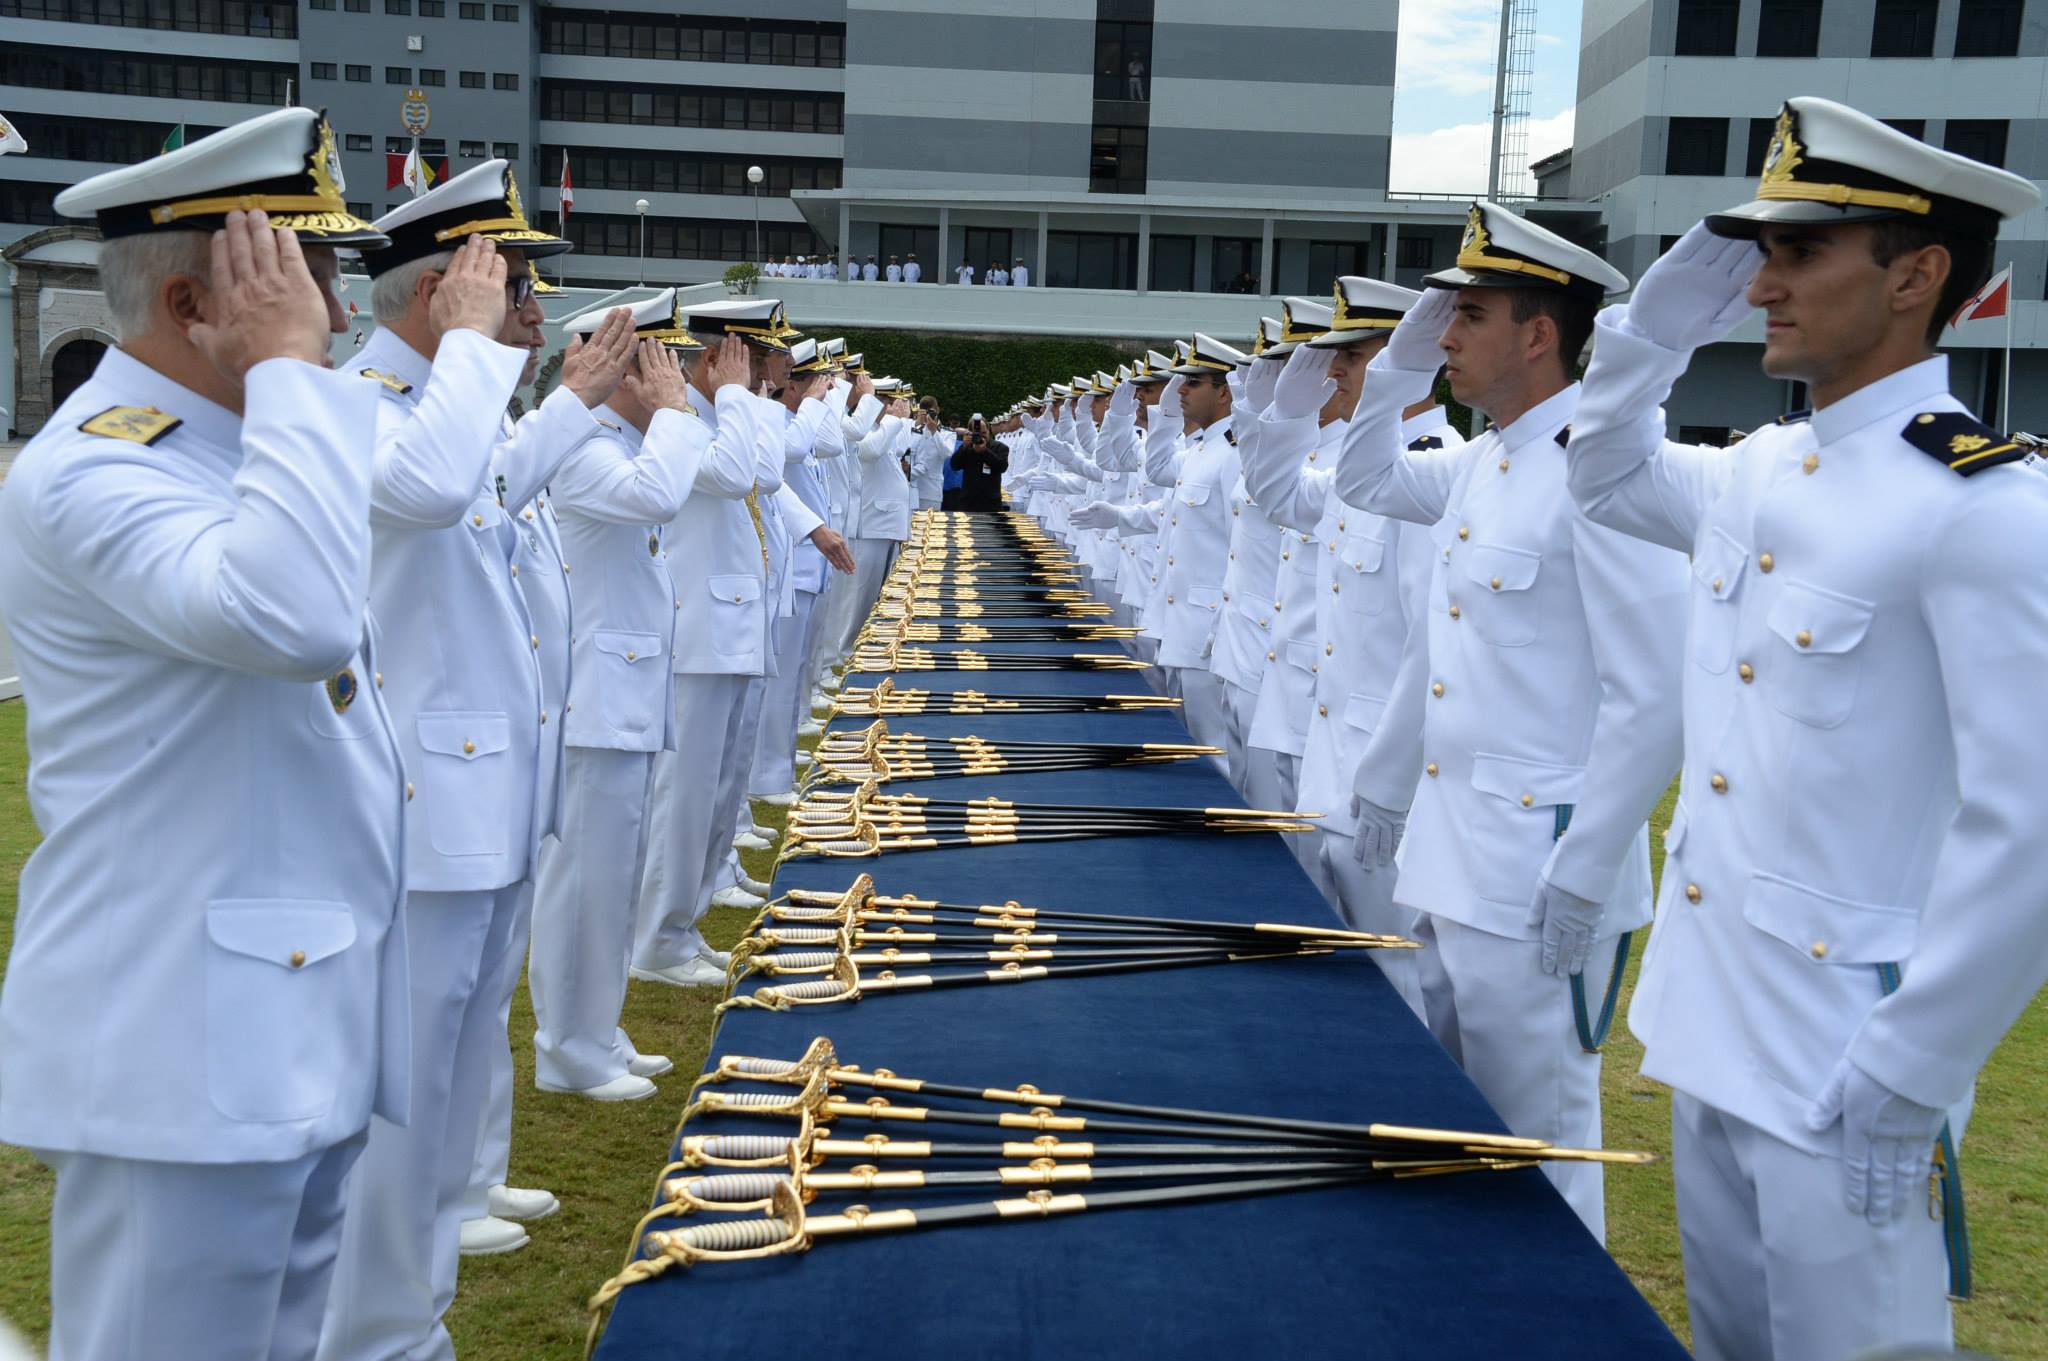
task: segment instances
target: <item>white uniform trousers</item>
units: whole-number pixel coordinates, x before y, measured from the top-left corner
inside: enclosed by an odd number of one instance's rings
[[[731,809],[720,807],[717,797],[718,773],[738,737],[749,676],[686,673],[675,676],[675,751],[656,753],[648,815],[648,846],[636,913],[633,964],[646,971],[682,965],[706,947],[697,927],[714,887],[710,877],[730,843]]]
[[[757,795],[778,794],[792,791],[795,781],[794,759],[798,725],[809,716],[809,652],[818,617],[816,594],[798,589],[794,594],[794,614],[774,621],[776,674],[768,679],[764,688],[758,735],[747,785],[748,792]]]
[[[1393,867],[1369,872],[1354,860],[1355,838],[1348,833],[1325,831],[1309,839],[1318,842],[1318,873],[1311,876],[1324,891],[1346,926],[1354,931],[1414,936],[1416,913],[1393,905],[1392,896],[1397,874]],[[1366,952],[1415,1014],[1427,1022],[1418,963],[1422,950],[1371,950]]]
[[[1264,802],[1248,796],[1248,800],[1256,809],[1297,810],[1301,756],[1252,746],[1252,751],[1269,762],[1274,784],[1271,793],[1262,793],[1261,798],[1277,797],[1279,802]],[[1282,839],[1303,869],[1315,880],[1321,871],[1321,832],[1283,835]],[[1329,813],[1337,810],[1312,809],[1304,811]]]
[[[1257,693],[1227,680],[1219,680],[1228,740],[1219,744],[1226,747],[1226,762],[1231,783],[1252,807],[1267,809],[1281,806],[1270,802],[1260,802],[1261,797],[1277,797],[1277,777],[1271,765],[1272,752],[1249,747],[1249,736],[1257,700]],[[1258,774],[1253,773],[1253,765],[1259,766]]]
[[[718,766],[716,794],[724,825],[730,829],[722,840],[715,841],[708,876],[714,892],[737,885],[743,870],[734,840],[755,825],[747,793],[768,677],[748,677],[739,722]]]
[[[633,942],[634,907],[648,852],[648,811],[654,764],[654,753],[571,747],[565,750],[561,834],[543,845],[535,909],[529,983],[535,1015],[535,1075],[537,1082],[578,1091],[625,1076],[635,1052],[619,1027]]]
[[[1947,1266],[1939,1209],[1931,1215],[1924,1200],[1909,1206],[1904,1217],[1880,1227],[1845,1208],[1842,1166],[1837,1158],[1803,1151],[1732,1115],[1680,1093],[1673,1093],[1673,1171],[1694,1351],[1701,1361],[1840,1361],[1894,1347],[1947,1351],[1953,1344]]]
[[[900,545],[895,539],[863,538],[852,541],[851,547],[856,563],[856,571],[852,579],[853,597],[848,616],[842,623],[843,630],[838,649],[842,655],[850,650],[854,639],[878,600],[884,583]]]
[[[1600,1148],[1600,1055],[1584,1052],[1577,1039],[1567,979],[1541,971],[1541,941],[1502,937],[1441,917],[1422,913],[1413,934],[1425,947],[1415,953],[1429,1027],[1515,1134],[1573,1147]],[[1604,1244],[1604,1184],[1599,1164],[1545,1163],[1542,1169],[1596,1239]],[[1611,973],[1617,937],[1597,942],[1584,969],[1590,1003]]]
[[[309,1361],[316,1353],[342,1230],[348,1175],[366,1141],[360,1133],[334,1145],[285,1162],[209,1164],[154,1162],[69,1152],[38,1152],[57,1175],[50,1222],[52,1314],[50,1361],[108,1361],[146,1357],[169,1361]]]
[[[500,972],[502,991],[497,1008],[499,1024],[492,1034],[483,1110],[478,1124],[477,1147],[461,1213],[463,1220],[487,1218],[489,1188],[507,1183],[512,1132],[514,1072],[508,1032],[512,997],[528,959],[535,894],[534,880],[523,880],[507,947],[510,957]]]
[[[830,669],[841,659],[838,642],[843,630],[843,613],[852,608],[854,577],[833,571],[828,574],[825,586],[814,606],[815,622],[812,628],[812,644],[806,660],[805,695],[818,692]]]
[[[490,891],[409,893],[407,900],[413,1051],[411,1120],[404,1128],[373,1118],[367,1146],[350,1181],[348,1214],[319,1354],[323,1361],[423,1361],[454,1356],[442,1317],[453,1295],[462,1209],[476,1158],[478,1132],[490,1077],[490,1055],[504,1028],[496,1002],[516,955],[509,946],[524,889],[518,883]]]
[[[1196,742],[1223,750],[1227,756],[1207,758],[1223,773],[1229,775],[1227,757],[1230,747],[1231,720],[1227,708],[1226,683],[1204,668],[1170,668],[1174,673],[1172,690],[1182,701],[1181,719]]]

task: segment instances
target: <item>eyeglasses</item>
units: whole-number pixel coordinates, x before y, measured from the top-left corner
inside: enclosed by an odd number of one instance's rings
[[[521,308],[535,295],[536,287],[534,279],[529,273],[508,280],[506,286],[507,308],[515,311]]]

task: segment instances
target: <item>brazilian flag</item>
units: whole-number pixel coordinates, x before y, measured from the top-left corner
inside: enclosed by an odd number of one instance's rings
[[[163,142],[160,154],[167,153],[181,148],[185,143],[185,125],[181,123],[172,128]]]

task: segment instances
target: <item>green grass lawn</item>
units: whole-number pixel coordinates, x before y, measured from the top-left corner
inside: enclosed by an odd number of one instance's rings
[[[643,1052],[669,1054],[678,1068],[654,1101],[607,1106],[538,1092],[531,1087],[532,1015],[523,985],[514,1003],[511,1038],[518,1069],[512,1181],[549,1188],[562,1199],[561,1213],[533,1227],[533,1245],[503,1258],[466,1260],[449,1325],[464,1361],[572,1360],[581,1354],[588,1295],[621,1265],[629,1231],[646,1206],[688,1084],[707,1053],[712,995],[635,983],[629,992],[625,1024]],[[2003,1357],[2048,1358],[2048,1173],[2048,1139],[2038,1119],[2048,1092],[2048,1005],[2037,998],[1984,1073],[1965,1149],[1976,1257],[1977,1299],[1957,1309],[1958,1345]],[[1615,1169],[1608,1178],[1609,1246],[1639,1287],[1682,1338],[1689,1335],[1668,1166],[1639,1169]],[[52,1178],[26,1153],[0,1146],[0,1314],[40,1341],[47,1331],[47,1215]],[[1605,1083],[1606,1138],[1609,1145],[1669,1151],[1669,1107],[1665,1089],[1636,1075],[1640,1049],[1618,1022],[1609,1041]],[[18,868],[37,840],[26,807],[22,705],[0,703],[0,951],[10,942]],[[725,946],[745,927],[745,913],[715,912],[707,934]],[[748,855],[750,873],[767,878],[768,855]],[[1660,831],[1671,810],[1668,797],[1654,821]],[[779,810],[759,808],[763,822],[779,823]]]

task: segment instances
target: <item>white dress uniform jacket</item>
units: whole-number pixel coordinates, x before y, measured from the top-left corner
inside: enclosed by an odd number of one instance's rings
[[[909,436],[909,418],[888,416],[856,447],[861,472],[859,521],[861,539],[901,541],[908,535],[911,504],[909,483],[899,462]]]
[[[280,358],[250,369],[241,418],[114,349],[13,464],[0,499],[0,594],[28,705],[29,800],[44,840],[26,863],[0,1015],[0,1139],[37,1148],[148,1160],[220,1163],[293,1160],[359,1133],[373,1112],[404,1121],[410,1070],[403,921],[404,773],[363,618],[370,562],[368,431],[376,418],[378,385]]]
[[[767,622],[765,546],[744,499],[753,491],[760,466],[755,398],[737,385],[726,385],[713,402],[689,387],[689,401],[712,432],[691,495],[663,535],[671,550],[666,560],[674,587],[677,614],[672,666],[677,673],[763,675]],[[775,458],[780,462],[779,430]]]
[[[1229,517],[1226,494],[1239,477],[1239,459],[1228,419],[1213,422],[1178,455],[1172,452],[1175,441],[1169,437],[1159,442],[1169,456],[1157,459],[1148,440],[1148,473],[1154,483],[1172,487],[1168,535],[1159,574],[1161,591],[1157,621],[1160,636],[1159,665],[1206,668],[1222,605],[1223,579],[1228,563]]]
[[[1589,521],[1573,505],[1566,487],[1565,432],[1579,397],[1576,383],[1460,449],[1409,453],[1400,443],[1402,406],[1427,392],[1428,377],[1385,368],[1376,357],[1346,440],[1334,487],[1344,501],[1431,528],[1437,554],[1425,603],[1430,699],[1423,705],[1424,771],[1414,798],[1395,902],[1508,939],[1533,939],[1540,933],[1525,924],[1539,877],[1606,907],[1602,937],[1642,926],[1650,917],[1645,815],[1676,765],[1678,733],[1669,698],[1676,691],[1684,560]],[[1571,806],[1569,831],[1558,837],[1559,806]]]
[[[1959,412],[1942,357],[1894,373],[1796,423],[1763,428],[1731,451],[1664,444],[1661,401],[1687,360],[1602,319],[1588,448],[1573,447],[1572,490],[1598,521],[1693,555],[1683,694],[1685,759],[1679,806],[1668,835],[1662,905],[1629,1022],[1646,1047],[1643,1072],[1800,1148],[1835,1153],[1839,1130],[1809,1133],[1803,1117],[1840,1057],[1924,1106],[1956,1107],[1996,1043],[2048,978],[2048,863],[2030,823],[2048,761],[2048,731],[2022,712],[2048,658],[2048,482],[2021,463],[1963,477],[1903,438],[1921,416]],[[1888,998],[1876,979],[1878,963],[1899,963],[1904,979]]]

